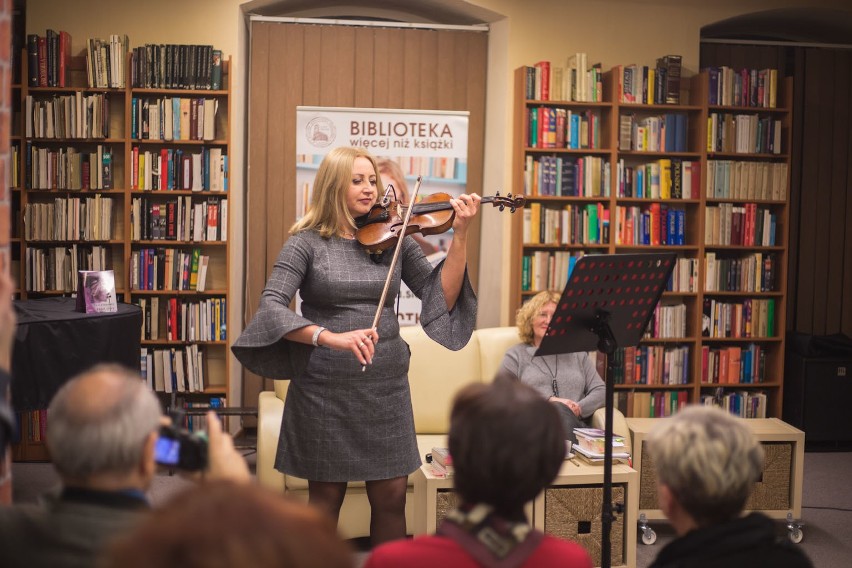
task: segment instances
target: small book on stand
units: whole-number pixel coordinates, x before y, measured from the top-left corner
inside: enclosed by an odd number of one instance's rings
[[[113,270],[93,271],[80,270],[78,274],[78,280],[76,310],[85,313],[102,313],[117,312],[117,304],[114,274]]]

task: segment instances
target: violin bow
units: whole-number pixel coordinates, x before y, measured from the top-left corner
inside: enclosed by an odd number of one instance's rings
[[[402,247],[404,239],[414,207],[408,207],[400,230],[399,235],[387,276],[374,319],[372,324],[371,329],[377,328],[388,292],[389,288]],[[421,184],[422,176],[418,176],[416,182],[413,192],[408,203],[415,203]],[[362,372],[366,372],[366,365],[362,365]]]

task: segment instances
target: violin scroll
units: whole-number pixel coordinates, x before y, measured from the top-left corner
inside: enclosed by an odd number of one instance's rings
[[[486,197],[482,198],[482,203],[486,203],[490,202],[502,212],[507,206],[512,214],[518,209],[523,207],[525,203],[525,197],[522,195],[518,195],[514,196],[510,193],[505,196],[500,196],[500,192],[498,190],[494,196]]]

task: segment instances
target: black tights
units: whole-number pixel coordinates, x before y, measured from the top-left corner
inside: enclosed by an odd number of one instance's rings
[[[371,507],[371,520],[370,527],[371,543],[374,547],[384,542],[404,538],[406,533],[405,505],[407,485],[407,478],[403,476],[385,480],[366,481],[367,496]],[[309,481],[309,503],[325,511],[337,522],[346,490],[346,482],[327,482]]]

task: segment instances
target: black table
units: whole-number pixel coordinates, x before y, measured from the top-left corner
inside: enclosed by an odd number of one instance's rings
[[[75,311],[75,298],[58,297],[14,302],[18,320],[12,365],[12,405],[17,412],[46,408],[55,392],[69,379],[84,370],[98,363],[112,362],[121,364],[133,369],[139,369],[140,359],[140,332],[142,321],[142,310],[136,305],[119,303],[117,313],[82,313]]]

